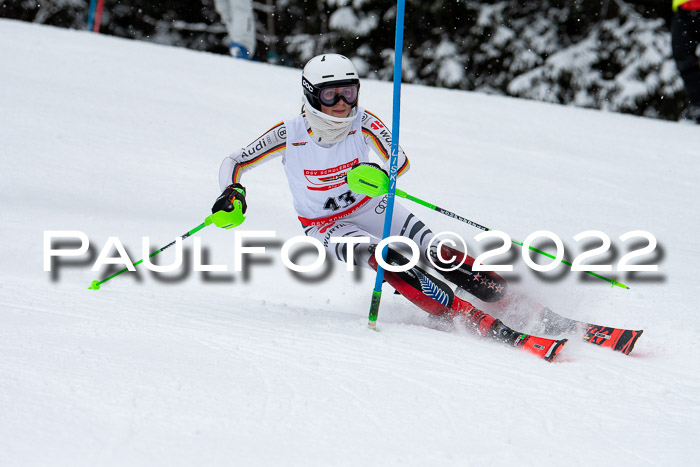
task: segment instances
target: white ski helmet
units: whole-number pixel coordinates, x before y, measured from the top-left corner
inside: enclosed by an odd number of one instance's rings
[[[310,106],[321,112],[321,104],[331,107],[341,99],[353,108],[357,106],[360,82],[358,74],[350,59],[342,55],[336,54],[323,54],[313,58],[305,65],[302,75],[302,84],[304,95]]]

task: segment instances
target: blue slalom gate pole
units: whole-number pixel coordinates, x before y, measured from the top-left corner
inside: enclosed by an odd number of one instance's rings
[[[87,28],[88,31],[93,31],[94,20],[97,1],[98,0],[90,0],[89,9],[88,21]]]
[[[396,189],[399,140],[401,85],[403,38],[404,22],[405,0],[398,0],[397,7],[396,32],[395,37],[395,56],[393,90],[393,104],[392,137],[390,167],[390,182],[387,197],[387,207],[385,215],[382,240],[390,236]],[[368,326],[372,329],[376,329],[376,325],[381,297],[384,272],[382,266],[378,264],[376,279],[371,301]],[[386,261],[388,246],[383,247],[381,253],[382,259]]]

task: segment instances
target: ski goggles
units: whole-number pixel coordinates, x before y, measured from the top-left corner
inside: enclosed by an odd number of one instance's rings
[[[353,106],[357,103],[359,91],[359,85],[355,84],[325,88],[320,89],[318,97],[322,105],[329,107],[336,105],[342,98],[348,105]]]

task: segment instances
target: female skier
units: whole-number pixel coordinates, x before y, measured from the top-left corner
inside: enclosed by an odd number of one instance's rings
[[[363,267],[378,268],[373,253],[382,236],[386,196],[373,198],[352,192],[346,182],[346,174],[357,165],[372,165],[374,169],[388,171],[392,135],[379,118],[369,111],[358,106],[360,82],[356,69],[348,58],[337,54],[325,54],[312,58],[304,67],[302,75],[302,113],[291,119],[278,123],[248,146],[224,159],[219,172],[220,187],[223,191],[213,206],[212,212],[235,210],[233,202],[238,200],[244,213],[247,208],[245,188],[240,184],[243,173],[274,158],[281,158],[293,199],[293,204],[306,235],[318,239],[330,254],[341,261],[351,261]],[[416,266],[404,272],[385,272],[385,280],[401,294],[427,312],[441,317],[452,318],[460,316],[480,335],[486,335],[515,346],[520,346],[548,360],[552,360],[565,341],[528,339],[453,294],[452,288],[420,267]],[[434,235],[422,221],[400,204],[395,203],[390,234],[407,237],[418,245],[422,260],[448,266],[442,258],[466,261],[459,269],[448,272],[438,271],[446,279],[485,301],[498,301],[505,293],[505,282],[495,273],[472,273],[473,260],[457,250],[442,245],[440,253],[431,241]],[[333,243],[331,237],[370,237],[370,244],[355,244],[348,250],[348,243]],[[390,247],[387,256],[387,264],[404,265],[409,262],[398,250]],[[398,148],[398,176],[404,175],[410,166],[404,151]],[[383,168],[369,160],[370,147],[383,159]]]

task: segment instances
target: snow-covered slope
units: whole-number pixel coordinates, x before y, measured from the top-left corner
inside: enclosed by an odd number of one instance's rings
[[[400,296],[384,293],[377,333],[366,328],[373,272],[348,273],[340,263],[300,279],[289,272],[279,258],[281,242],[301,234],[280,164],[274,161],[247,175],[249,214],[243,231],[274,230],[277,238],[263,241],[269,253],[252,264],[247,274],[233,272],[233,232],[210,227],[199,233],[209,263],[228,265],[229,272],[206,275],[183,269],[166,277],[145,272],[119,276],[92,292],[86,286],[106,273],[89,271],[109,236],[117,236],[135,259],[141,257],[141,238],[148,235],[159,247],[202,222],[218,193],[217,172],[221,159],[300,109],[299,71],[85,33],[0,20],[0,119],[2,264],[0,286],[0,465],[561,465],[690,465],[699,456],[700,396],[696,263],[700,262],[697,177],[700,172],[700,130],[693,126],[470,93],[411,86],[403,88],[401,140],[413,167],[400,182],[401,189],[522,240],[534,230],[551,230],[561,237],[574,257],[582,249],[571,237],[591,228],[610,234],[617,253],[600,259],[613,264],[629,249],[617,236],[644,228],[658,238],[657,252],[641,259],[659,265],[659,273],[613,274],[632,288],[624,290],[559,269],[544,281],[517,260],[512,284],[571,318],[646,330],[632,355],[626,356],[580,342],[569,342],[553,365],[460,331],[444,332]],[[90,236],[91,253],[49,272],[43,272],[43,231],[76,229]],[[391,119],[391,84],[364,81],[361,102],[388,123]],[[435,230],[459,231],[476,250],[475,229],[413,204],[409,207]],[[191,262],[193,239],[186,240],[186,256]],[[175,257],[170,250],[162,255],[165,265]]]

